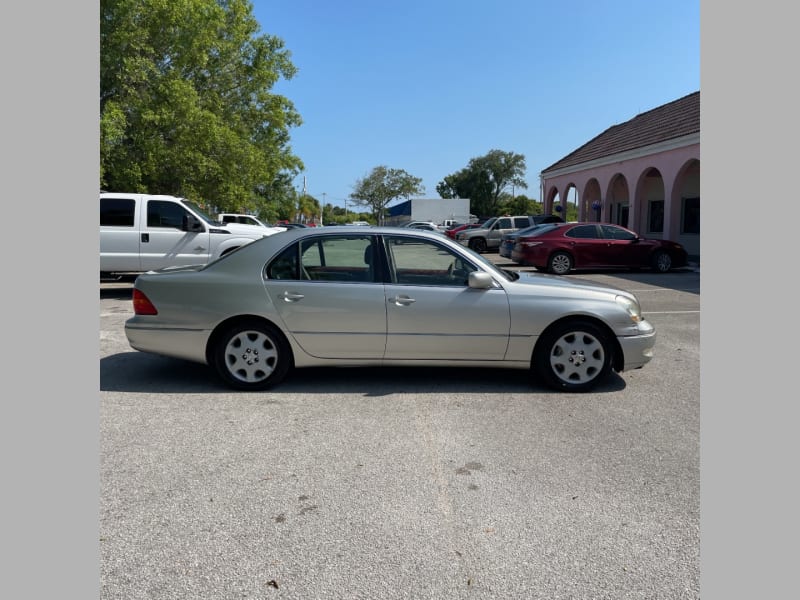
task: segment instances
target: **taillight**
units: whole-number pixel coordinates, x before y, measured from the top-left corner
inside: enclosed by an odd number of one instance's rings
[[[523,238],[518,241],[519,244],[523,247],[529,248],[532,247],[542,244],[542,242],[541,241],[537,241],[530,239]]]
[[[158,311],[152,303],[143,292],[135,288],[134,288],[132,297],[134,312],[137,315],[157,315]]]

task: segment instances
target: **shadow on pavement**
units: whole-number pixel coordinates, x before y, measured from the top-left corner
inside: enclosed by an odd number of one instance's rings
[[[445,394],[471,393],[502,394],[535,393],[540,394],[560,394],[534,379],[528,371],[508,369],[443,367],[418,368],[414,367],[309,367],[293,370],[280,385],[265,391],[274,394],[356,394],[376,397],[401,393]],[[212,393],[245,394],[265,392],[242,392],[229,388],[217,378],[212,369],[205,365],[133,351],[108,356],[100,360],[100,390],[106,392],[123,392],[179,394],[188,393]],[[625,380],[615,372],[591,393],[618,392],[626,387]]]

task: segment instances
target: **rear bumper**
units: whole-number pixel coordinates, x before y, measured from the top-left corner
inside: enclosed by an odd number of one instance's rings
[[[210,332],[206,330],[171,328],[157,328],[135,323],[132,319],[125,323],[125,333],[131,347],[139,351],[173,357],[206,364],[205,350]]]

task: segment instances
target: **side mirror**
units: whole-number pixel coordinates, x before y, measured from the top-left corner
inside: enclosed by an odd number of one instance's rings
[[[475,289],[488,289],[492,287],[493,283],[493,279],[491,275],[482,271],[474,271],[469,273],[468,278],[468,287]]]
[[[183,218],[182,223],[182,230],[189,232],[202,232],[205,230],[203,225],[200,220],[195,217],[196,216],[190,214],[186,214]]]

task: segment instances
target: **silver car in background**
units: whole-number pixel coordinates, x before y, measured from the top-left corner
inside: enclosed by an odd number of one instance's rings
[[[651,360],[656,338],[654,327],[643,317],[637,297],[627,291],[571,278],[501,270],[475,252],[439,234],[406,228],[372,227],[329,227],[290,230],[253,242],[206,266],[167,269],[140,274],[132,291],[135,316],[126,321],[125,332],[133,349],[209,364],[226,384],[240,390],[262,390],[278,383],[294,368],[313,366],[473,366],[530,369],[542,382],[558,390],[584,393],[615,372],[640,368]]]

